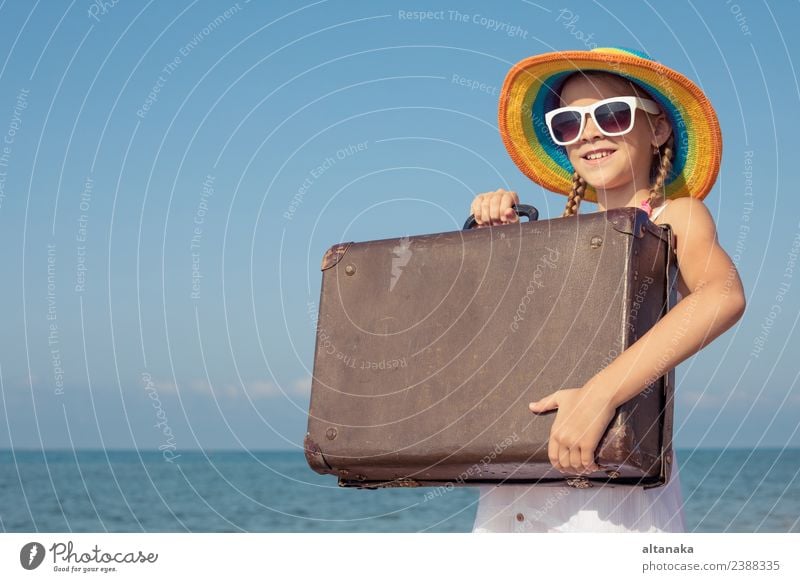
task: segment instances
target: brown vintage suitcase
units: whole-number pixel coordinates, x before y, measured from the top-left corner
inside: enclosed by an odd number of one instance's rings
[[[670,371],[618,409],[595,453],[602,470],[583,477],[563,475],[548,462],[547,443],[555,413],[531,414],[527,404],[559,389],[580,387],[649,329],[675,302],[676,263],[671,229],[653,224],[641,209],[623,208],[544,221],[523,221],[510,225],[332,246],[324,255],[313,377],[305,452],[310,467],[320,473],[338,475],[339,486],[376,487],[434,485],[471,485],[502,482],[585,487],[607,483],[651,488],[665,484],[670,476],[674,372]]]

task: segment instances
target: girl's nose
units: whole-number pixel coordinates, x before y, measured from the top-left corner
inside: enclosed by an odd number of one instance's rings
[[[581,138],[581,140],[589,142],[598,137],[600,137],[603,135],[594,122],[593,117],[587,113],[586,115],[585,124]]]

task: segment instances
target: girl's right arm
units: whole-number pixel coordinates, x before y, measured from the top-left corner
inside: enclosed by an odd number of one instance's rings
[[[472,203],[470,212],[474,217],[478,228],[497,225],[516,223],[519,219],[516,213],[511,207],[520,203],[519,198],[516,192],[499,189],[495,191],[479,194],[475,198]]]

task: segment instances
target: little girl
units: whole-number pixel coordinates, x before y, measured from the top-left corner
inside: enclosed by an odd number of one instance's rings
[[[522,60],[508,72],[500,98],[499,125],[505,146],[520,169],[535,182],[552,191],[568,195],[564,217],[576,214],[583,199],[596,202],[601,211],[622,207],[643,208],[655,224],[669,224],[674,234],[679,272],[678,280],[679,302],[652,329],[582,387],[565,387],[529,405],[532,415],[557,410],[549,438],[548,455],[553,467],[568,475],[588,474],[598,469],[593,454],[617,407],[642,392],[652,377],[660,377],[729,329],[744,314],[745,298],[737,270],[717,240],[714,220],[702,201],[716,181],[721,155],[721,135],[716,114],[702,91],[687,78],[640,53],[623,49],[600,48],[591,50],[550,53]],[[597,486],[586,489],[516,485],[482,486],[473,532],[685,532],[678,466],[673,452],[672,476],[666,485],[654,488]],[[470,208],[479,228],[518,222],[512,205],[520,203],[516,193],[502,190],[477,195]]]

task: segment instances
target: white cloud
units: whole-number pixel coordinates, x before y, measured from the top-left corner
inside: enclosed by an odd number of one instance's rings
[[[281,391],[273,382],[266,380],[258,380],[254,381],[247,382],[246,389],[247,393],[252,399],[261,398],[269,398],[281,395]]]
[[[681,402],[690,406],[695,406],[699,408],[719,408],[723,403],[723,399],[716,395],[708,392],[700,392],[683,390],[679,392]]]
[[[215,382],[211,384],[204,378],[196,378],[179,384],[204,397],[232,400],[241,398],[255,400],[283,397],[283,393],[280,387],[270,380],[257,379],[244,381],[244,386],[238,381],[229,381]],[[301,394],[308,394],[310,389],[310,377],[303,379],[298,379],[288,387],[283,387],[285,392]],[[159,391],[174,393],[176,385],[163,381],[153,382]]]
[[[204,379],[192,379],[188,384],[189,388],[194,391],[201,394],[206,395],[211,395],[211,387],[208,382]]]
[[[177,388],[175,383],[167,380],[159,379],[153,379],[153,384],[157,390],[159,394],[165,393],[172,394],[177,394]]]
[[[292,384],[291,388],[294,393],[300,396],[307,396],[311,393],[312,376],[306,376],[301,378],[296,379]]]

